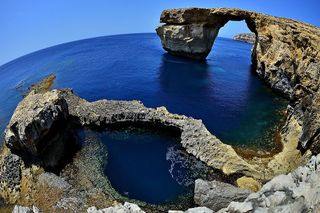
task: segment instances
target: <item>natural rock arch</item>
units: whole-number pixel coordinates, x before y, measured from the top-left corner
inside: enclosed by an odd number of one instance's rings
[[[258,75],[274,90],[282,94],[290,100],[290,104],[287,111],[287,119],[285,128],[282,133],[284,141],[290,141],[297,140],[299,149],[304,153],[307,149],[311,149],[314,154],[320,152],[320,93],[319,89],[320,81],[320,29],[314,26],[301,22],[285,18],[275,17],[259,13],[237,9],[223,8],[214,8],[210,9],[198,8],[189,8],[185,9],[180,9],[164,10],[161,15],[160,21],[164,24],[156,29],[157,33],[160,38],[164,49],[171,54],[184,57],[200,60],[204,60],[211,50],[214,41],[220,28],[224,26],[228,21],[238,21],[245,20],[249,29],[256,34],[256,41],[252,53],[252,62]]]
[[[216,15],[211,14],[209,9],[199,9],[196,8],[192,9],[166,10],[161,14],[161,22],[167,23],[166,24],[157,28],[156,30],[161,39],[164,49],[172,54],[198,60],[203,60],[207,57],[211,50],[214,42],[221,28],[230,21],[245,21],[250,30],[257,35],[257,33],[255,25],[251,18],[246,13],[234,15]]]
[[[240,21],[245,20],[249,29],[256,34],[256,43],[252,55],[253,64],[256,65],[257,73],[267,81],[272,88],[279,91],[288,97],[294,95],[295,86],[298,84],[314,91],[317,91],[319,83],[319,66],[320,60],[319,51],[320,29],[308,24],[289,19],[270,16],[259,13],[237,9],[219,8],[208,9],[194,8],[188,9],[176,9],[163,11],[161,15],[160,21],[165,24],[156,29],[165,50],[171,54],[201,60],[205,59],[211,50],[213,42],[217,35],[220,28],[224,26],[228,21]]]

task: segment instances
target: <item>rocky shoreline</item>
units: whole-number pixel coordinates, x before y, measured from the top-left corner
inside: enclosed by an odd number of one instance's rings
[[[240,9],[218,8],[207,9],[201,8],[189,8],[185,9],[175,9],[162,11],[160,21],[164,24],[157,28],[157,32],[162,42],[163,48],[173,55],[200,60],[204,60],[211,50],[214,41],[220,28],[224,26],[228,21],[236,21],[245,20],[250,30],[255,34],[256,38],[252,53],[252,63],[259,77],[272,89],[289,100],[286,115],[287,119],[280,133],[283,150],[271,159],[261,158],[254,158],[255,162],[260,161],[260,165],[267,164],[265,169],[271,173],[263,172],[266,181],[276,175],[291,171],[309,159],[311,155],[319,153],[320,137],[320,98],[319,84],[320,68],[320,48],[318,44],[320,40],[320,29],[311,25],[289,19],[276,17]],[[252,174],[250,176],[258,179],[261,178]]]
[[[234,40],[240,41],[252,44],[256,43],[255,42],[256,37],[254,33],[241,33],[243,34],[238,34],[233,37]]]
[[[8,202],[14,204],[20,204],[35,205],[41,209],[59,212],[63,210],[70,210],[83,211],[92,205],[100,207],[119,205],[118,200],[126,200],[115,191],[101,171],[102,160],[97,157],[103,148],[92,140],[79,150],[76,144],[68,137],[59,137],[69,134],[70,129],[81,127],[104,129],[116,125],[155,125],[171,131],[179,132],[182,146],[190,153],[206,163],[213,168],[222,170],[226,175],[238,175],[237,182],[240,187],[256,190],[260,189],[259,182],[249,177],[254,177],[258,180],[265,180],[266,174],[262,169],[266,170],[259,162],[255,164],[238,156],[231,146],[226,145],[210,134],[201,121],[188,117],[169,113],[164,107],[154,109],[144,107],[140,101],[113,101],[103,100],[90,103],[78,97],[70,90],[53,90],[43,93],[37,93],[33,91],[19,104],[5,132],[5,145],[1,154],[0,169],[1,196]],[[236,193],[242,194],[237,201],[243,201],[249,193],[244,190],[228,184],[218,182],[220,193],[216,195],[217,188],[211,191],[205,190],[206,182],[196,181],[195,200],[196,204],[214,207],[206,202],[219,203],[219,207],[227,207],[228,202],[235,201]],[[148,212],[155,212],[164,211],[157,207],[138,201],[134,201]],[[60,166],[62,161],[63,169],[59,176],[45,171]],[[62,129],[56,127],[61,121],[74,127],[69,128],[59,125]],[[65,161],[65,155],[73,157],[73,162]],[[102,182],[106,182],[107,189],[101,191]],[[52,130],[56,136],[55,140],[51,140]],[[210,164],[206,159],[215,160]],[[225,197],[229,190],[231,195]],[[205,152],[202,156],[197,153]],[[202,152],[202,147],[207,148]],[[205,144],[213,144],[209,147]],[[58,149],[60,155],[56,154]],[[75,158],[74,154],[80,156]],[[46,153],[45,157],[41,153]]]
[[[320,93],[319,89],[320,65],[319,46],[320,30],[310,25],[296,21],[235,9],[192,9],[167,10],[162,13],[161,20],[165,24],[156,29],[164,47],[170,54],[201,60],[205,58],[210,51],[215,38],[220,28],[230,20],[245,20],[257,37],[252,54],[252,61],[257,73],[270,87],[290,100],[286,114],[286,121],[280,133],[283,150],[272,156],[254,156],[250,158],[240,157],[233,147],[225,144],[207,130],[202,121],[185,116],[169,113],[165,107],[148,108],[138,101],[120,101],[104,100],[89,102],[79,97],[69,89],[48,91],[32,89],[18,105],[5,131],[4,142],[0,154],[0,196],[8,204],[15,205],[14,212],[152,212],[164,212],[170,209],[181,209],[186,206],[161,207],[149,205],[139,201],[128,202],[114,190],[102,172],[104,154],[99,153],[104,150],[96,138],[88,137],[85,144],[77,144],[74,132],[77,128],[97,129],[102,130],[117,126],[152,126],[179,134],[181,144],[186,151],[213,169],[221,171],[225,177],[230,177],[238,187],[218,181],[197,180],[195,184],[194,202],[198,205],[207,207],[195,207],[184,212],[251,212],[256,211],[297,212],[316,212],[320,210],[319,194],[320,190],[320,156],[318,155],[320,146]],[[172,213],[184,211],[171,210]]]

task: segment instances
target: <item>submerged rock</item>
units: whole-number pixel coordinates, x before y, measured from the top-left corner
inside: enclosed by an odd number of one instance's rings
[[[206,181],[198,178],[195,182],[194,199],[195,203],[201,206],[205,206],[215,211],[219,210],[228,206],[231,201],[244,201],[250,193],[250,191],[238,188],[232,185],[225,183],[217,181]]]
[[[24,92],[23,96],[26,97],[29,93],[33,91],[33,92],[38,93],[43,93],[48,91],[51,90],[54,83],[54,81],[56,78],[56,76],[52,74],[51,74],[39,82],[31,85],[26,92]],[[18,87],[19,88],[22,86]]]

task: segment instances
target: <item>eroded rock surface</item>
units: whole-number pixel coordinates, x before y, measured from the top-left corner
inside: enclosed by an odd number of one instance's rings
[[[200,206],[205,206],[215,211],[219,210],[228,206],[231,201],[243,201],[247,198],[250,193],[250,191],[238,188],[232,185],[225,183],[217,181],[206,181],[198,178],[195,182],[194,197],[194,202]]]
[[[218,28],[207,27],[206,25],[199,23],[194,24],[186,25],[169,25],[165,27],[161,27],[157,29],[158,34],[161,38],[164,49],[174,55],[181,56],[201,60],[207,57],[211,50],[214,40],[218,33]]]
[[[232,202],[227,208],[218,212],[238,213],[251,212],[284,212],[282,213],[290,212],[294,213],[307,212],[319,212],[320,210],[320,159],[320,154],[317,156],[313,156],[309,162],[304,166],[302,166],[287,175],[281,175],[274,178],[263,186],[259,192],[250,194],[244,202]]]
[[[119,212],[124,213],[145,213],[145,211],[141,210],[141,208],[137,205],[132,203],[126,202],[123,204],[119,204],[115,206],[110,207],[102,209],[97,209],[96,207],[92,207],[88,208],[87,213],[115,213]]]
[[[5,131],[5,139],[4,141],[7,147],[9,147],[11,151],[20,155],[27,161],[37,161],[42,165],[53,167],[57,165],[62,158],[66,155],[65,151],[69,141],[71,141],[66,130],[67,126],[68,112],[68,107],[66,102],[57,91],[49,93],[36,93],[33,91],[21,101],[17,107]]]
[[[2,197],[9,201],[13,202],[18,198],[19,190],[20,192],[21,180],[22,176],[21,167],[23,163],[21,158],[19,156],[12,154],[10,152],[6,153],[1,153],[4,155],[3,158],[0,163],[0,191],[1,197]]]
[[[305,162],[310,156],[310,151],[314,154],[320,153],[320,91],[319,93],[320,76],[320,29],[314,26],[301,22],[238,9],[218,8],[207,9],[195,8],[190,8],[186,9],[163,10],[160,21],[164,24],[156,29],[161,40],[163,47],[171,54],[195,59],[199,59],[199,50],[193,42],[201,43],[201,47],[206,46],[202,59],[205,59],[207,52],[212,46],[212,40],[208,41],[208,37],[202,36],[201,30],[194,30],[194,26],[201,26],[203,30],[214,32],[211,37],[214,39],[217,31],[229,21],[236,21],[245,20],[249,28],[255,35],[255,44],[252,53],[252,63],[256,69],[256,73],[274,90],[287,97],[290,101],[287,111],[287,119],[280,133],[283,148],[282,152],[273,157],[268,159],[255,158],[249,163],[254,164],[255,161],[259,161],[261,165],[265,164],[267,172],[263,174],[266,177],[260,179],[269,179],[275,175],[288,172]],[[257,176],[251,174],[249,176],[257,178]],[[184,29],[182,32],[176,29]]]
[[[295,90],[299,89],[300,93],[307,93],[310,91],[317,91],[319,86],[319,51],[320,31],[317,27],[304,23],[284,18],[275,17],[259,13],[241,10],[240,9],[218,8],[207,9],[201,8],[189,8],[185,9],[163,10],[160,21],[165,24],[157,28],[157,32],[162,42],[164,49],[173,54],[198,59],[202,49],[204,54],[203,60],[206,57],[208,49],[211,49],[213,40],[219,29],[225,25],[228,21],[236,21],[245,20],[249,29],[256,35],[256,42],[252,56],[253,63],[257,68],[257,73],[262,77],[267,80],[271,87],[280,91],[289,97],[293,95]],[[202,33],[205,31],[211,31],[215,33],[210,33],[211,40]],[[200,47],[205,46],[208,48],[198,48],[197,43]],[[192,56],[195,52],[195,57]],[[297,86],[303,88],[296,88]]]
[[[35,206],[32,206],[32,208],[28,207],[27,207],[16,205],[13,210],[12,213],[40,213],[39,209]]]

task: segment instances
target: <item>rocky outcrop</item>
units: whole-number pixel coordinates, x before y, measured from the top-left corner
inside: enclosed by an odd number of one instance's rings
[[[19,103],[5,131],[5,139],[4,141],[7,147],[9,147],[11,151],[18,154],[24,158],[26,162],[35,161],[47,167],[54,167],[59,164],[66,154],[67,146],[71,141],[67,131],[68,107],[66,102],[59,93],[40,93],[38,94],[33,91],[24,99]]]
[[[206,46],[205,51],[202,52],[204,57],[200,59],[204,59],[212,45],[212,41],[207,42],[208,38],[202,32],[211,30],[211,38],[214,39],[217,31],[229,21],[236,21],[245,20],[249,29],[255,34],[256,39],[252,54],[252,63],[256,69],[256,73],[274,90],[287,97],[290,101],[287,111],[287,119],[280,133],[283,150],[271,159],[263,159],[255,158],[254,161],[261,161],[261,164],[267,164],[267,170],[275,175],[287,172],[295,168],[309,158],[311,152],[315,154],[320,152],[320,99],[319,82],[320,74],[320,29],[311,25],[289,19],[270,16],[268,15],[238,9],[218,8],[209,9],[191,8],[186,9],[175,9],[163,11],[160,19],[163,25],[157,28],[157,32],[161,40],[163,47],[171,54],[195,59],[199,59],[199,49],[195,47],[194,42],[201,43],[201,47]],[[264,179],[270,179],[273,175],[269,175]]]
[[[119,204],[115,206],[102,209],[97,209],[96,207],[92,207],[88,208],[87,213],[114,213],[118,212],[127,213],[145,213],[145,211],[141,210],[141,208],[137,205],[132,203],[126,202],[123,204]]]
[[[278,89],[289,97],[294,94],[295,87],[299,84],[304,87],[313,91],[317,91],[319,84],[319,48],[320,32],[319,28],[300,22],[288,19],[275,17],[253,12],[238,9],[218,8],[208,9],[192,8],[186,9],[178,9],[166,10],[162,12],[160,21],[165,24],[157,28],[157,32],[165,49],[170,53],[177,55],[198,59],[199,54],[203,53],[205,59],[209,49],[211,49],[213,41],[208,38],[214,39],[218,31],[222,27],[229,21],[236,21],[245,20],[249,28],[255,35],[257,39],[252,55],[253,63],[256,65],[258,74],[266,79],[274,89]],[[202,47],[206,45],[206,48],[198,48],[197,44]],[[212,33],[203,33],[208,31]],[[203,49],[203,52],[198,51]],[[192,56],[195,52],[195,57]],[[308,92],[300,89],[303,92]]]
[[[274,178],[263,186],[259,192],[250,194],[244,202],[231,202],[227,208],[218,212],[221,213],[225,212],[230,213],[261,212],[290,212],[294,213],[307,212],[320,212],[320,195],[319,197],[320,189],[320,154],[317,156],[313,156],[309,162],[304,166],[302,166],[287,175],[281,175]]]
[[[250,193],[250,191],[238,188],[232,185],[225,183],[217,181],[206,181],[198,178],[195,182],[194,197],[194,202],[200,206],[205,206],[213,210],[213,211],[217,211],[228,206],[232,201],[243,201],[247,198]]]
[[[213,210],[210,209],[206,207],[194,207],[196,208],[191,208],[185,211],[175,210],[171,210],[167,212],[169,213],[214,213]]]
[[[253,44],[255,43],[256,37],[254,33],[241,33],[243,34],[238,34],[233,37],[234,40],[240,41],[248,43]]]
[[[39,175],[38,180],[38,184],[46,186],[50,188],[56,188],[65,191],[69,190],[72,186],[65,180],[62,178],[52,173],[46,172]]]
[[[180,25],[169,25],[165,27],[161,27],[156,30],[161,39],[164,49],[174,55],[181,56],[201,60],[207,57],[211,50],[214,40],[218,33],[218,29],[205,26],[204,24],[198,23],[200,24]]]
[[[165,10],[161,15],[160,21],[165,24],[157,28],[157,32],[165,49],[170,53],[177,55],[198,59],[199,53],[197,46],[192,44],[195,42],[207,47],[203,49],[204,60],[212,44],[212,40],[208,41],[208,37],[203,36],[203,31],[213,31],[211,39],[214,39],[217,31],[229,21],[236,21],[245,20],[249,29],[256,35],[256,42],[252,56],[252,60],[257,69],[257,73],[267,81],[272,88],[279,91],[287,96],[292,98],[302,94],[306,95],[317,91],[319,86],[319,57],[320,48],[318,44],[320,40],[320,29],[308,24],[288,19],[275,17],[253,12],[236,9],[220,8],[207,9],[193,8],[187,9],[179,9]],[[192,53],[196,53],[194,58]]]
[[[251,191],[257,192],[258,191],[261,189],[261,183],[254,179],[250,177],[243,176],[243,177],[238,178],[236,181],[236,183],[237,187],[250,190]]]
[[[39,209],[35,206],[32,206],[32,208],[28,207],[20,206],[16,205],[13,210],[12,213],[40,213]]]

